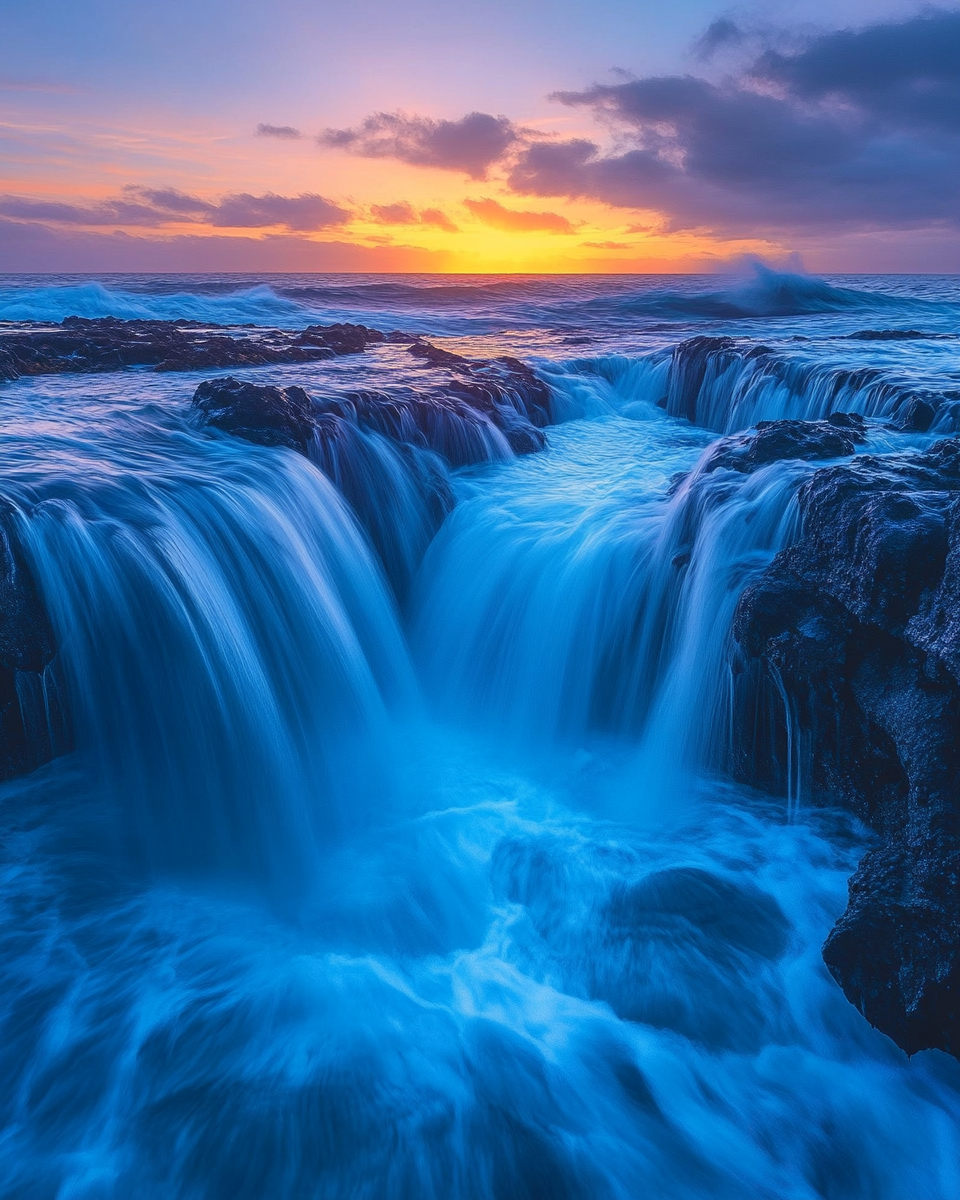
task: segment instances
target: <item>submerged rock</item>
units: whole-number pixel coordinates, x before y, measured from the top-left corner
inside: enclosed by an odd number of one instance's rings
[[[846,335],[846,340],[870,341],[925,340],[951,340],[956,338],[957,334],[945,333],[929,333],[914,329],[871,329],[859,331]]]
[[[960,1056],[960,575],[960,440],[945,440],[924,453],[878,458],[866,456],[818,471],[799,493],[804,532],[797,544],[783,551],[739,601],[734,630],[744,658],[736,690],[739,721],[738,771],[749,782],[786,789],[788,777],[802,780],[807,802],[846,805],[878,832],[883,842],[866,855],[851,882],[849,907],[824,946],[825,961],[847,995],[872,1022],[910,1052],[935,1046]]]
[[[51,700],[59,707],[59,696],[44,696],[46,670],[55,657],[57,647],[53,629],[35,580],[23,553],[12,518],[12,508],[0,499],[0,781],[36,768],[64,749],[62,736],[57,727],[63,724],[61,712],[49,712]]]

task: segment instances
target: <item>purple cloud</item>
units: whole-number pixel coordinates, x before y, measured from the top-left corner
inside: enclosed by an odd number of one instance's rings
[[[259,228],[281,226],[296,232],[310,232],[342,225],[352,217],[350,212],[322,196],[311,194],[289,197],[270,194],[255,196],[243,193],[225,196],[218,202],[210,202],[173,189],[152,189],[132,186],[124,189],[121,197],[90,205],[80,205],[12,196],[0,196],[0,215],[14,220],[63,225],[152,227],[173,223],[203,224],[226,228]]]
[[[297,140],[302,138],[302,134],[299,129],[288,125],[275,125],[267,123],[259,123],[256,128],[256,136],[285,140]]]
[[[960,217],[960,12],[929,12],[905,21],[812,37],[791,53],[765,51],[740,76],[717,84],[694,76],[652,77],[556,95],[563,104],[590,109],[617,130],[622,144],[616,153],[604,153],[596,143],[583,139],[530,144],[519,153],[508,178],[513,190],[528,195],[588,197],[617,206],[658,210],[672,229],[704,227],[732,234],[782,229],[901,228],[956,224]],[[729,31],[721,30],[713,42],[729,40]]]
[[[317,194],[304,194],[294,197],[286,197],[269,193],[261,196],[240,193],[223,197],[208,216],[209,223],[219,227],[253,228],[283,225],[293,231],[308,232],[344,224],[350,217],[350,212]]]
[[[365,119],[360,126],[352,129],[327,129],[319,135],[318,142],[324,146],[342,149],[362,157],[375,158],[393,158],[412,165],[458,171],[474,179],[485,179],[489,168],[501,159],[521,136],[509,119],[475,111],[455,121],[434,119],[397,113],[376,113]]]

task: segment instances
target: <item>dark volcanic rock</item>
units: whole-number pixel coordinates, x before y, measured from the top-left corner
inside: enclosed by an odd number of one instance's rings
[[[450,374],[450,380],[441,391],[450,398],[462,400],[469,408],[482,413],[503,433],[512,450],[518,454],[536,452],[544,447],[546,441],[539,431],[552,422],[551,396],[548,388],[526,364],[511,356],[502,356],[488,360],[472,360],[418,340],[408,351],[431,367],[445,368]]]
[[[870,417],[890,419],[891,428],[911,432],[925,432],[933,427],[948,433],[960,429],[960,389],[920,390],[877,366],[844,367],[784,354],[768,346],[730,337],[697,336],[679,343],[672,352],[664,395],[657,403],[670,414],[719,432],[738,427],[746,428],[765,407],[771,392],[790,395],[801,416],[831,419],[840,413],[855,411]],[[915,331],[877,331],[866,331],[861,340],[891,340],[887,335],[913,339]],[[956,335],[918,335],[927,337]]]
[[[285,444],[305,454],[320,414],[332,414],[399,443],[437,452],[454,468],[490,459],[493,441],[502,435],[515,454],[532,453],[544,448],[545,437],[541,430],[551,419],[549,388],[524,363],[509,357],[487,360],[470,360],[423,342],[414,342],[409,352],[448,374],[427,390],[406,387],[390,392],[363,390],[314,402],[299,388],[271,388],[230,378],[208,381],[196,391],[193,404],[204,413],[207,423],[264,445]],[[359,345],[349,331],[345,344]],[[336,327],[348,331],[364,327]],[[405,335],[395,334],[390,338],[405,339]]]
[[[784,786],[787,773],[802,778],[809,802],[850,807],[883,837],[880,847],[867,853],[850,885],[850,905],[825,945],[824,958],[853,1004],[909,1052],[936,1046],[960,1056],[960,875],[960,442],[949,439],[925,453],[884,458],[865,457],[818,471],[800,492],[804,531],[798,543],[780,554],[740,600],[734,630],[744,656],[736,691],[741,739],[737,749],[739,774],[762,787]],[[796,761],[787,764],[788,745]]]
[[[938,410],[942,403],[942,397],[929,397],[921,395],[909,395],[898,407],[891,427],[903,432],[919,432],[924,433],[930,430],[936,418]]]
[[[855,414],[834,413],[825,421],[780,420],[757,422],[756,432],[721,439],[716,445],[704,470],[709,473],[719,468],[726,468],[749,474],[772,461],[792,459],[809,460],[837,458],[854,453],[856,446],[866,441],[864,419]]]
[[[270,446],[284,445],[305,455],[314,433],[313,404],[304,389],[295,386],[284,388],[243,382],[229,376],[203,382],[196,391],[192,402],[204,415],[207,424],[255,443]]]
[[[49,712],[51,699],[59,707],[59,697],[44,696],[44,673],[56,654],[56,640],[44,605],[18,539],[9,505],[0,499],[0,779],[6,779],[34,768],[65,748],[51,730],[51,723],[62,725],[60,712]]]
[[[407,386],[388,392],[366,390],[313,399],[299,387],[272,387],[227,377],[204,382],[192,400],[204,423],[261,445],[285,446],[309,457],[339,490],[366,531],[399,598],[405,594],[420,556],[454,503],[446,469],[503,457],[504,439],[517,454],[538,451],[546,442],[540,426],[549,420],[550,391],[527,367],[516,359],[468,360],[420,342],[410,349],[447,374],[426,391]],[[392,334],[391,339],[404,342],[406,335]]]
[[[385,334],[356,324],[314,325],[299,333],[243,327],[215,326],[187,320],[166,321],[68,317],[59,326],[25,322],[0,326],[0,379],[13,380],[19,377],[55,373],[90,373],[115,371],[136,366],[151,366],[158,371],[196,370],[317,361],[345,354],[359,353],[368,346],[386,341]],[[390,335],[390,340],[406,340],[404,335]]]
[[[905,330],[897,329],[881,329],[877,330],[861,330],[845,336],[848,340],[871,341],[916,340],[953,340],[957,335],[949,333],[929,333],[912,329]]]

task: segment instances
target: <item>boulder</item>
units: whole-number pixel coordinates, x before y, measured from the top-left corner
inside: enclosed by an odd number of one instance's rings
[[[303,388],[293,386],[284,388],[241,381],[228,376],[201,383],[194,394],[193,404],[203,414],[205,423],[251,442],[267,446],[286,446],[306,456],[314,431],[313,404]]]

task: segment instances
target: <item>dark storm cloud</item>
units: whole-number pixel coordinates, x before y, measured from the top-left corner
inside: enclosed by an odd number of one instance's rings
[[[491,165],[500,160],[518,140],[518,132],[508,119],[474,111],[456,121],[434,119],[397,113],[375,113],[354,129],[327,129],[317,137],[321,145],[343,149],[363,157],[396,159],[412,165],[460,171],[475,179],[483,179]]]
[[[799,99],[811,101],[838,100],[904,128],[960,133],[960,13],[954,12],[928,13],[903,23],[878,25],[859,31],[840,31],[818,38],[798,53],[787,55],[769,51],[761,56],[751,70],[754,77],[780,86]]]
[[[261,196],[238,194],[225,196],[218,202],[210,202],[173,189],[155,189],[127,187],[119,197],[91,205],[78,205],[11,196],[0,196],[0,216],[22,221],[60,225],[153,227],[173,223],[203,224],[226,228],[261,228],[281,226],[296,232],[311,232],[344,224],[353,214],[321,196],[312,194],[290,197],[268,194]]]
[[[275,125],[267,123],[259,123],[256,128],[256,136],[285,140],[297,140],[302,138],[302,134],[300,130],[294,127],[286,125]]]
[[[620,134],[621,149],[611,155],[585,139],[528,145],[515,159],[508,180],[515,191],[531,195],[587,197],[622,206],[662,211],[670,228],[708,227],[733,233],[782,228],[895,228],[957,222],[960,217],[960,12],[928,12],[906,21],[817,36],[789,53],[766,51],[739,77],[718,84],[695,76],[652,77],[556,95],[563,104],[591,109]]]

